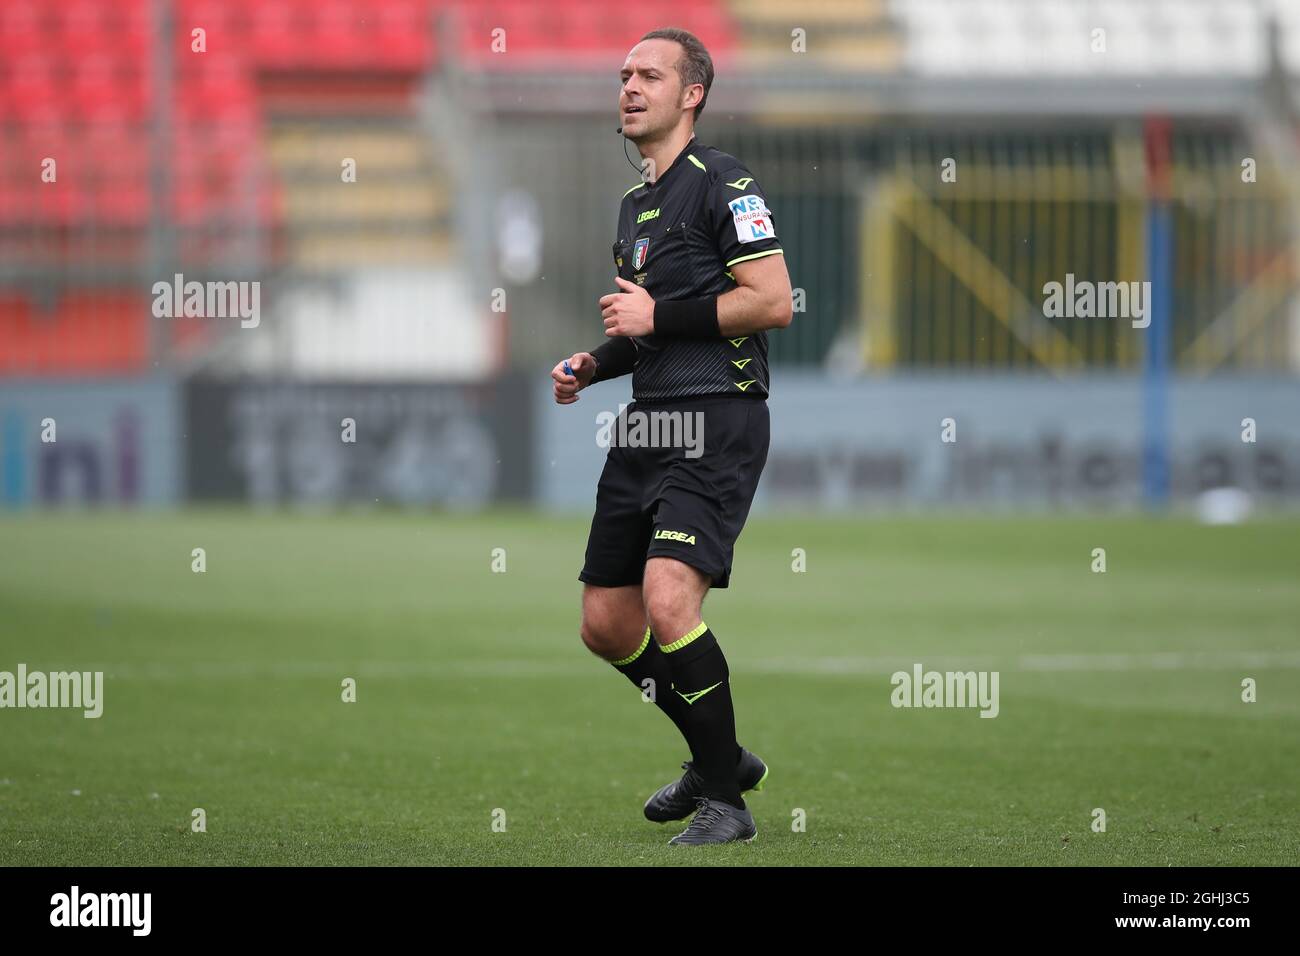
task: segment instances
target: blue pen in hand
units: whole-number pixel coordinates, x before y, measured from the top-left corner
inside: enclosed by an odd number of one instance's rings
[[[565,360],[563,364],[563,370],[565,374],[570,376],[574,375],[574,374],[567,360]]]

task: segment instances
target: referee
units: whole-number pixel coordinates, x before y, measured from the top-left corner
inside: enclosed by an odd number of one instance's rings
[[[629,53],[621,72],[620,131],[642,154],[644,179],[621,197],[614,253],[617,291],[599,299],[607,340],[592,352],[577,352],[551,372],[556,403],[570,405],[589,384],[633,373],[633,399],[616,434],[636,433],[630,419],[674,412],[700,426],[702,448],[644,447],[644,442],[612,443],[599,482],[584,564],[581,636],[587,647],[622,672],[673,721],[691,750],[684,775],[655,792],[645,804],[645,816],[656,823],[695,817],[672,844],[710,844],[752,840],[758,832],[741,793],[763,787],[767,765],[737,743],[727,663],[716,637],[700,616],[709,587],[728,588],[735,541],[743,528],[769,451],[767,330],[788,327],[792,318],[792,291],[773,219],[757,181],[736,158],[699,142],[693,131],[715,76],[711,58],[697,37],[681,29],[659,29],[646,34]]]

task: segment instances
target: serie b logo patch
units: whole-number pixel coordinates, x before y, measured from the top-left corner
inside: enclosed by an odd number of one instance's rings
[[[633,256],[633,270],[639,270],[643,267],[648,256],[649,237],[636,240]]]

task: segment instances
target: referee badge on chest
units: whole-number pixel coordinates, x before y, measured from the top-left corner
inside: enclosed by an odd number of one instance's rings
[[[640,270],[644,265],[648,256],[648,247],[650,239],[647,237],[637,239],[634,248],[632,265],[634,270]]]

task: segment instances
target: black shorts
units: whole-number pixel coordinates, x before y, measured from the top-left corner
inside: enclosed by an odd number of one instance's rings
[[[765,399],[708,396],[664,402],[632,402],[610,429],[608,455],[599,482],[584,566],[578,580],[595,585],[615,587],[642,583],[646,559],[661,555],[678,559],[710,575],[715,588],[728,588],[734,545],[746,521],[768,453],[770,433],[769,409]],[[656,437],[687,439],[686,447],[649,447],[628,429],[637,421],[634,412],[646,413],[642,421],[657,421]],[[680,413],[681,427],[669,426],[670,419],[651,417],[654,412]],[[683,416],[692,415],[689,429]]]

